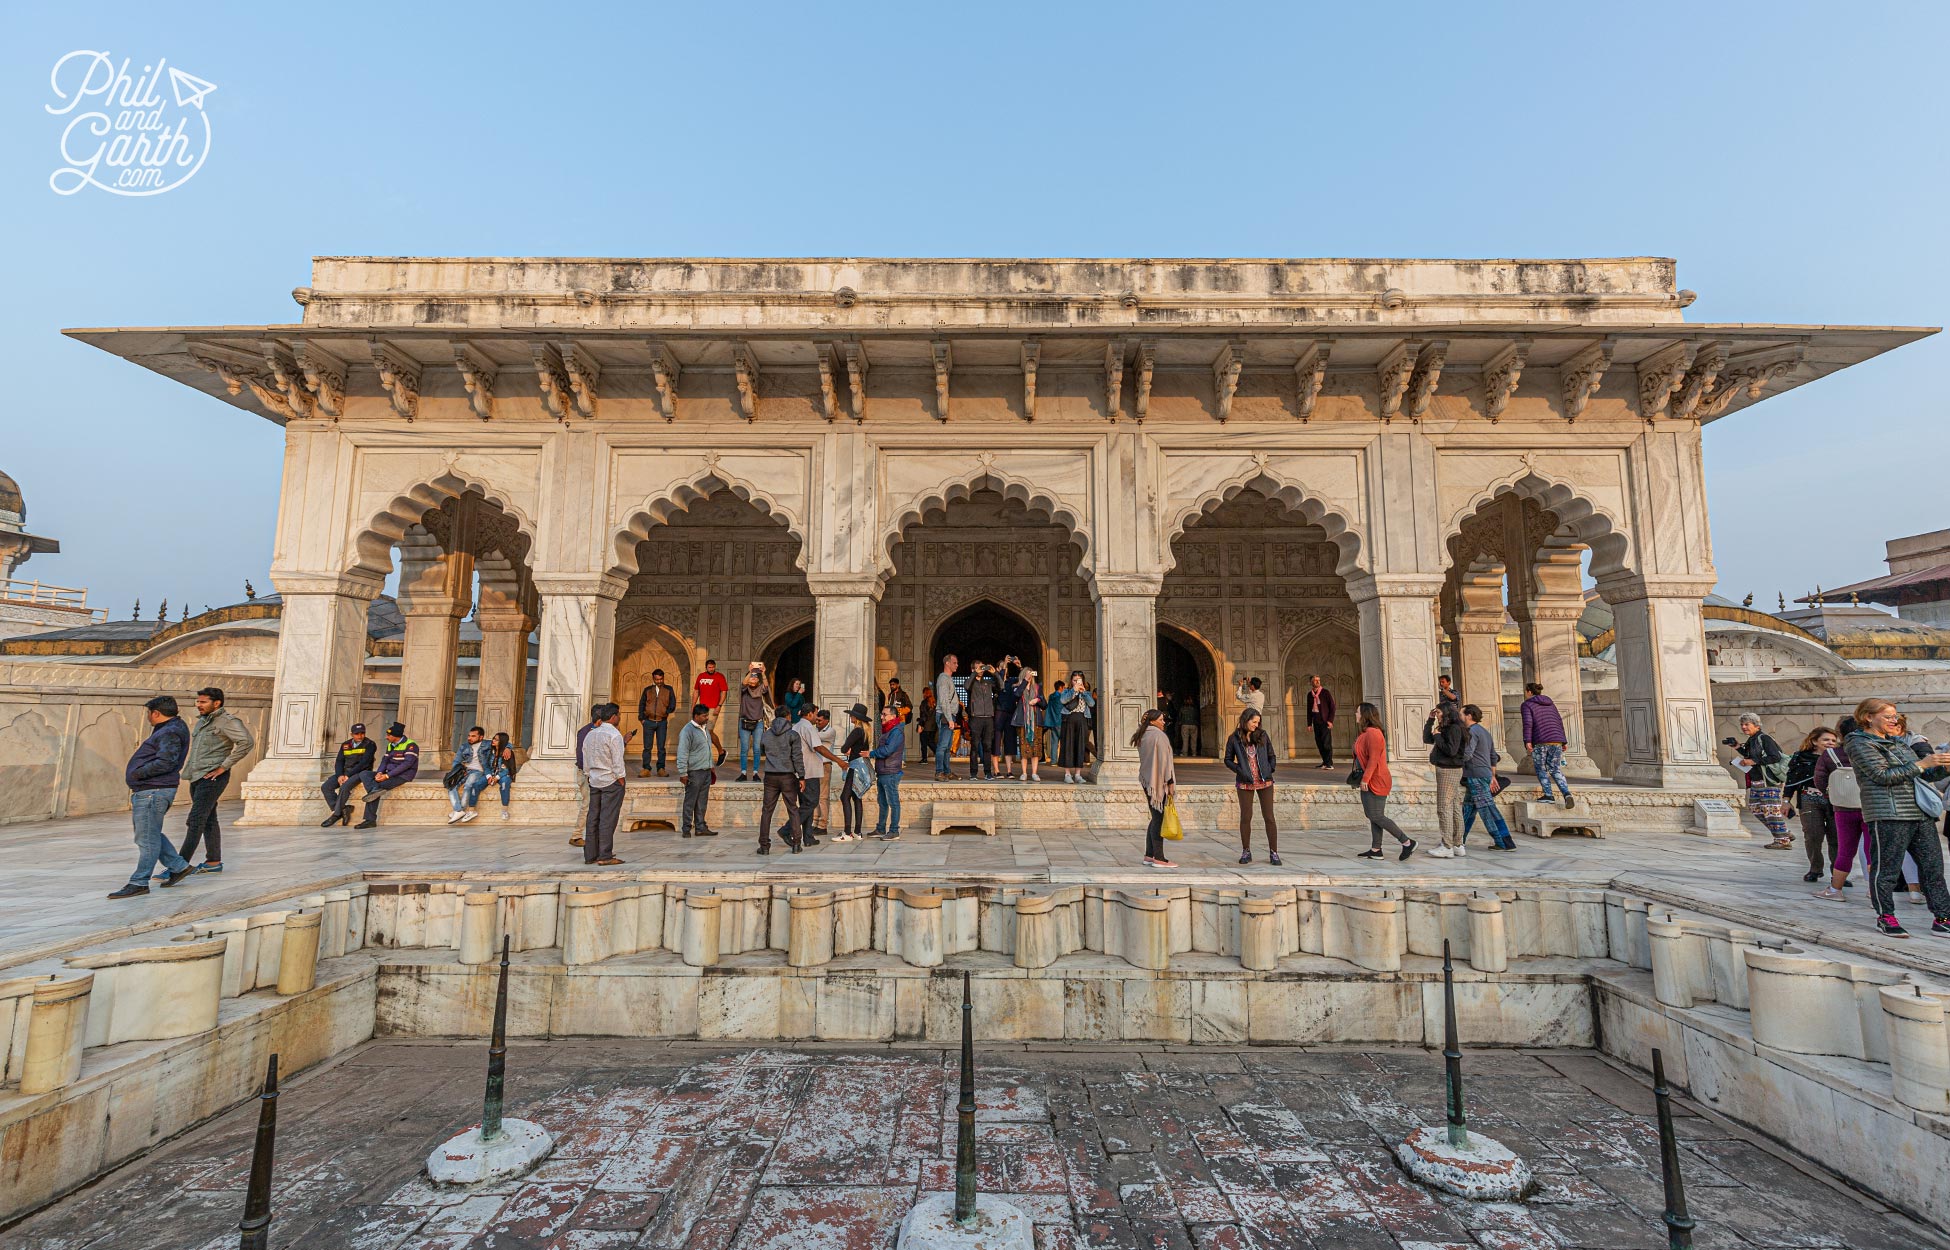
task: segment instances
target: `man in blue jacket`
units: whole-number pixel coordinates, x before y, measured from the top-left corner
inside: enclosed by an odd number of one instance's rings
[[[420,750],[418,743],[406,736],[406,728],[401,722],[393,722],[386,730],[387,749],[374,769],[372,781],[367,784],[362,819],[354,828],[366,829],[376,827],[379,804],[385,792],[412,781],[417,774]]]
[[[138,849],[138,866],[126,884],[106,897],[120,899],[146,895],[159,857],[167,875],[161,885],[172,886],[191,874],[191,866],[163,834],[163,822],[180,786],[180,771],[189,751],[190,735],[173,697],[164,695],[150,700],[144,705],[152,731],[132,755],[125,768],[125,782],[131,792],[131,808],[135,843]]]

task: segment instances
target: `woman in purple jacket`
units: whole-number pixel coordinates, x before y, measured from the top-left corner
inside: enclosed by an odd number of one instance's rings
[[[1521,705],[1522,736],[1526,749],[1530,751],[1534,771],[1541,788],[1541,800],[1547,802],[1555,801],[1553,780],[1561,793],[1564,807],[1568,810],[1574,806],[1574,800],[1564,770],[1564,752],[1568,739],[1562,716],[1551,699],[1544,694],[1541,683],[1531,682],[1525,688],[1528,696]]]

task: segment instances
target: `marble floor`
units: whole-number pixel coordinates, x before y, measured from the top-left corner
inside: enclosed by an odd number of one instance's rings
[[[11,871],[0,879],[0,967],[20,966],[84,943],[136,939],[189,922],[371,873],[515,880],[571,874],[579,879],[723,879],[795,882],[874,879],[1147,884],[1405,886],[1465,889],[1530,882],[1624,887],[1674,905],[1696,908],[1786,936],[1950,977],[1950,939],[1929,936],[1925,908],[1904,903],[1898,909],[1917,935],[1905,942],[1874,933],[1863,883],[1843,903],[1812,899],[1802,852],[1765,850],[1765,838],[1710,841],[1681,834],[1621,833],[1601,841],[1576,838],[1520,839],[1515,852],[1499,853],[1478,843],[1466,859],[1355,859],[1368,838],[1357,829],[1292,831],[1282,840],[1283,867],[1269,866],[1257,833],[1253,864],[1239,865],[1236,831],[1194,827],[1170,852],[1179,867],[1165,872],[1141,864],[1142,830],[1111,834],[1079,829],[929,836],[911,831],[895,842],[831,842],[793,856],[779,847],[762,859],[750,832],[686,840],[669,831],[618,832],[619,869],[585,867],[564,829],[502,825],[487,804],[480,820],[466,825],[428,828],[226,827],[225,870],[124,902],[106,899],[133,867],[133,847],[126,813],[6,825],[0,839],[14,848]],[[230,826],[241,805],[225,804],[220,816]],[[182,816],[171,814],[167,831],[179,834]]]
[[[419,1171],[429,1150],[479,1117],[483,1045],[392,1042],[366,1044],[290,1083],[280,1097],[272,1245],[369,1250],[885,1250],[916,1196],[952,1190],[958,1057],[926,1046],[753,1048],[623,1041],[561,1041],[510,1048],[508,1113],[537,1121],[556,1136],[556,1152],[531,1175],[467,1191],[432,1188]],[[1654,1103],[1644,1078],[1587,1051],[1475,1052],[1464,1056],[1471,1127],[1520,1152],[1539,1179],[1524,1203],[1470,1203],[1416,1187],[1392,1161],[1389,1146],[1443,1114],[1441,1057],[1420,1049],[1016,1047],[984,1046],[977,1056],[978,1183],[1033,1219],[1037,1250],[1560,1250],[1655,1250],[1666,1245]],[[1776,1146],[1676,1099],[1680,1162],[1700,1247],[1852,1247],[1861,1250],[1927,1250],[1950,1243]],[[249,1101],[0,1234],[0,1244],[20,1250],[218,1250],[235,1246],[258,1107]]]

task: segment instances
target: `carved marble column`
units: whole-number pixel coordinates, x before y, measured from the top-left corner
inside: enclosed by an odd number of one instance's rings
[[[1499,743],[1503,742],[1503,691],[1497,635],[1502,631],[1506,613],[1503,594],[1504,574],[1500,564],[1463,573],[1459,588],[1459,606],[1452,635],[1455,683],[1462,701],[1480,707],[1482,721]]]
[[[624,578],[593,574],[536,574],[534,579],[541,607],[539,671],[537,681],[537,717],[530,762],[522,777],[573,786],[575,735],[596,702],[609,700],[614,662],[616,607],[629,585]]]
[[[1099,759],[1096,775],[1097,784],[1135,785],[1139,755],[1129,741],[1144,710],[1156,703],[1156,600],[1163,578],[1143,575],[1099,574],[1096,579],[1099,672],[1097,732]]]
[[[1705,655],[1702,597],[1712,589],[1710,580],[1622,577],[1599,584],[1614,613],[1617,662],[1625,753],[1614,780],[1681,790],[1727,791],[1736,789],[1730,773],[1719,764],[1712,745],[1712,697]]]
[[[400,672],[399,720],[405,724],[408,735],[420,743],[420,770],[438,775],[452,756],[459,623],[472,606],[473,558],[465,554],[442,553],[403,543],[398,601],[405,625]]]
[[[1383,712],[1391,772],[1397,785],[1433,785],[1433,773],[1420,732],[1437,690],[1437,599],[1444,581],[1440,575],[1409,574],[1350,577],[1348,587],[1359,613],[1364,696]],[[1339,715],[1351,716],[1354,709],[1343,709]]]
[[[380,578],[360,575],[273,573],[271,578],[282,600],[273,702],[265,758],[251,770],[250,784],[277,783],[312,785],[323,778],[351,724],[359,718],[360,696],[368,640],[367,618],[370,605],[383,586]]]
[[[505,731],[518,749],[522,743],[528,663],[528,638],[536,622],[518,607],[492,608],[485,604],[477,611],[476,620],[482,633],[476,720],[490,735]]]
[[[1597,777],[1600,772],[1588,752],[1584,722],[1584,703],[1580,670],[1578,624],[1586,607],[1582,591],[1581,547],[1547,548],[1539,554],[1533,569],[1534,593],[1513,599],[1509,608],[1518,623],[1522,641],[1524,681],[1540,683],[1559,711],[1566,729],[1565,767],[1570,776]]]
[[[808,574],[808,582],[815,600],[813,695],[817,705],[833,712],[834,723],[845,727],[847,711],[855,703],[865,704],[871,714],[874,709],[875,602],[874,593],[876,578],[871,574]]]

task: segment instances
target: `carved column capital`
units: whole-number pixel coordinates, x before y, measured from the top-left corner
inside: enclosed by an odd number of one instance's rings
[[[544,598],[563,596],[602,598],[618,602],[626,594],[628,586],[627,579],[607,574],[571,573],[536,573],[532,579],[538,595]]]
[[[370,602],[383,590],[383,579],[356,574],[282,572],[274,570],[271,574],[272,584],[281,596],[331,594]]]

